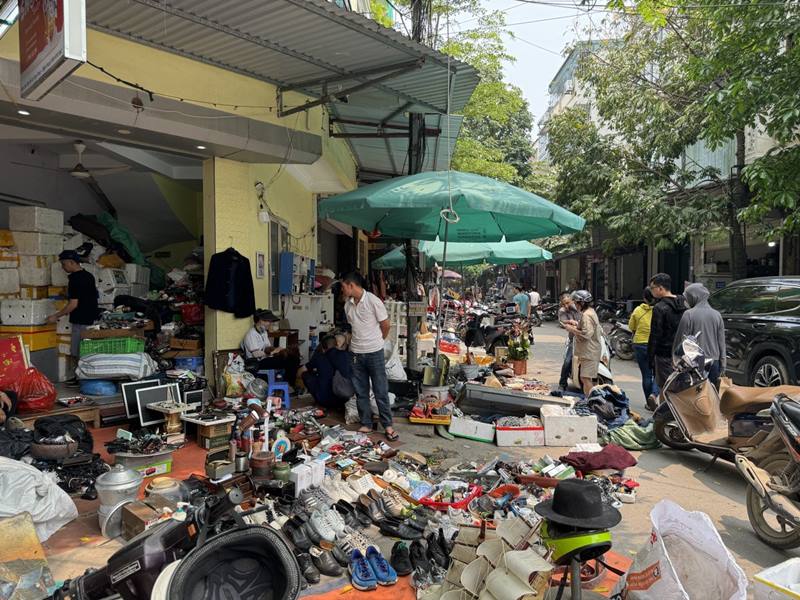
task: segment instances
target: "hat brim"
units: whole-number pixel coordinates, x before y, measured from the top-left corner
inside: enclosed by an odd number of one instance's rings
[[[621,513],[615,508],[604,504],[602,506],[602,514],[595,517],[584,517],[578,518],[565,516],[557,512],[553,508],[553,500],[549,499],[534,506],[535,512],[542,517],[550,521],[560,524],[585,528],[610,528],[616,526],[621,521],[622,517]]]

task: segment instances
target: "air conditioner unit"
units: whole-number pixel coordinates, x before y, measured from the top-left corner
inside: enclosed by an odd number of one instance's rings
[[[718,272],[717,267],[717,263],[705,263],[707,264],[703,264],[702,271],[706,274],[715,274]]]

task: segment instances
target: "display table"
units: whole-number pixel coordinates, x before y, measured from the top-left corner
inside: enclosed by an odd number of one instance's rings
[[[83,421],[90,424],[95,428],[100,428],[101,424],[99,406],[83,404],[70,407],[56,407],[49,411],[44,411],[36,413],[31,413],[23,415],[18,415],[27,428],[33,428],[33,424],[37,418],[46,416],[65,415],[69,414],[77,416]]]

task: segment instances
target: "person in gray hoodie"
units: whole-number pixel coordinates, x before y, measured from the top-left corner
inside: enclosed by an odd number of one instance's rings
[[[683,313],[675,335],[673,346],[673,355],[677,351],[685,336],[699,334],[697,341],[704,352],[706,358],[714,360],[709,369],[708,379],[719,389],[721,374],[725,371],[726,363],[726,348],[724,323],[721,314],[708,303],[710,292],[703,284],[693,283],[686,287],[683,295],[689,308]]]

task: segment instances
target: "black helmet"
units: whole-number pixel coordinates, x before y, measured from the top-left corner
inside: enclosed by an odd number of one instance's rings
[[[593,298],[590,292],[586,290],[577,290],[571,293],[571,297],[573,301],[577,302],[588,303],[592,302]]]

